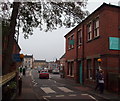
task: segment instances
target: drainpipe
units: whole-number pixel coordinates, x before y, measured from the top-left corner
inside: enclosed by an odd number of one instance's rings
[[[84,23],[82,26],[82,81],[83,79],[82,84],[84,84],[84,44],[85,46],[84,41],[84,33],[85,35],[84,27]]]

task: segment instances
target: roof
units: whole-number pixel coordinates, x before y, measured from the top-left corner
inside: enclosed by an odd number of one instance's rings
[[[62,55],[63,56],[59,59],[65,58],[65,55],[66,54]]]
[[[92,13],[87,17],[79,24],[69,32],[63,37],[65,37],[71,33],[73,31],[79,26],[80,26],[80,24],[84,23],[86,20],[96,13],[96,12],[104,7],[119,8],[120,10],[120,6],[113,5],[104,3],[99,7]]]
[[[34,60],[34,62],[46,62],[46,60]]]
[[[25,55],[24,58],[33,58],[33,55]]]

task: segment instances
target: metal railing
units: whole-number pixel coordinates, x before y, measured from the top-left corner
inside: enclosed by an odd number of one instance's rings
[[[13,78],[16,76],[16,71],[15,71],[13,72],[12,72],[2,76],[0,76],[0,87],[11,80]]]

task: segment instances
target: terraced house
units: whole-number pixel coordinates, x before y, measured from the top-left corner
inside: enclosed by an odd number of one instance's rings
[[[82,84],[84,84],[93,87],[95,86],[95,81],[96,69],[100,68],[104,70],[105,82],[105,87],[108,91],[109,90],[116,92],[120,92],[120,44],[120,7],[104,3],[77,26],[68,33],[65,35],[66,41],[66,60],[65,67],[66,77],[74,80]],[[101,58],[101,62],[96,61]]]

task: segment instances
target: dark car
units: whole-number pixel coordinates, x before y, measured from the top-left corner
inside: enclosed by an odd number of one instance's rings
[[[43,78],[49,79],[49,75],[48,71],[44,70],[43,70],[39,73],[39,77],[40,79]]]

